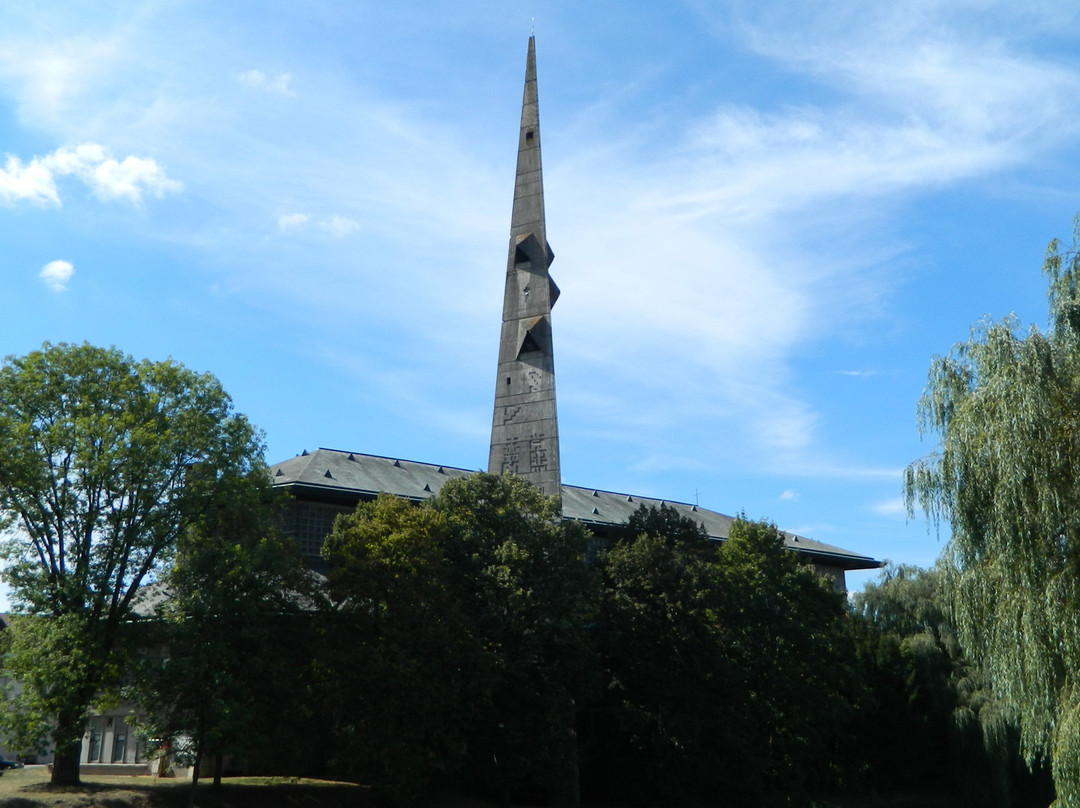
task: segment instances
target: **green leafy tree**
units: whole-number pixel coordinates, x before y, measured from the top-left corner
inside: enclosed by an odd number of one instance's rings
[[[613,797],[647,805],[694,805],[708,794],[720,794],[736,805],[749,775],[738,763],[750,720],[741,710],[748,700],[727,644],[721,615],[727,595],[717,584],[718,546],[706,537],[700,527],[663,505],[660,509],[639,509],[630,519],[625,533],[601,558],[604,585],[603,603],[594,639],[601,652],[604,675],[603,695],[587,746],[589,790],[599,797]]]
[[[595,573],[584,564],[589,535],[578,525],[562,522],[558,504],[519,477],[481,474],[451,481],[423,508],[387,496],[360,506],[355,515],[339,519],[325,546],[334,609],[326,618],[326,640],[319,666],[329,686],[339,748],[337,766],[379,786],[398,801],[418,798],[417,789],[439,777],[454,774],[508,794],[524,788],[545,790],[554,804],[577,803],[576,715],[595,669],[588,630],[595,604]]]
[[[11,692],[5,713],[23,718],[22,726],[50,724],[55,754],[52,783],[77,784],[80,741],[89,708],[125,662],[124,627],[140,589],[166,566],[180,537],[215,498],[223,480],[250,473],[260,463],[261,445],[249,422],[233,411],[230,399],[214,376],[195,373],[172,361],[136,361],[116,350],[83,345],[46,345],[26,356],[8,358],[0,369],[0,527],[5,538],[0,548],[14,609],[26,618],[12,623],[13,637],[4,659],[4,672],[22,685],[20,693]],[[28,639],[27,630],[47,638],[53,653],[44,655]]]
[[[711,804],[720,792],[730,804],[759,804],[768,788],[790,792],[828,784],[848,715],[852,689],[841,596],[785,547],[774,525],[737,518],[722,546],[708,540],[697,525],[664,508],[636,513],[627,532],[604,557],[604,606],[597,641],[602,648],[606,683],[599,747],[600,779],[621,785],[619,796],[637,803],[678,805]]]
[[[303,680],[307,666],[303,653],[308,611],[316,605],[315,583],[294,541],[281,533],[282,493],[273,490],[264,468],[248,474],[223,480],[214,503],[200,513],[178,543],[175,563],[154,590],[154,619],[143,625],[144,652],[131,693],[144,712],[147,733],[193,766],[196,785],[203,762],[212,761],[215,785],[220,785],[225,756],[253,763],[273,757],[275,742],[281,742],[281,715],[289,715],[289,723],[303,726]]]
[[[453,570],[455,591],[497,674],[485,705],[479,705],[468,761],[473,772],[484,781],[502,786],[504,803],[516,787],[544,788],[552,805],[576,805],[579,800],[579,770],[576,715],[595,681],[595,661],[589,627],[595,616],[598,578],[585,561],[591,535],[578,523],[563,521],[558,498],[544,496],[537,488],[516,475],[478,474],[448,482],[431,504],[448,520],[447,560]]]
[[[719,562],[719,585],[726,594],[725,631],[743,687],[748,692],[752,731],[744,738],[749,753],[758,757],[764,783],[793,793],[833,786],[836,775],[842,774],[844,747],[852,717],[851,706],[860,695],[860,682],[852,675],[853,653],[847,629],[847,612],[844,599],[827,576],[822,576],[785,546],[783,536],[773,523],[736,518],[730,527],[728,540],[721,547]]]
[[[320,616],[321,639],[317,655],[318,683],[333,740],[332,771],[361,780],[399,803],[417,801],[435,780],[455,771],[465,754],[471,712],[487,691],[492,671],[480,640],[473,633],[454,592],[444,552],[448,531],[446,517],[430,507],[417,507],[400,498],[386,495],[360,505],[355,513],[339,518],[322,551],[330,565],[329,592],[332,607]]]
[[[950,793],[957,804],[980,807],[1045,806],[1052,799],[1045,772],[1029,773],[1019,753],[1016,726],[993,693],[984,675],[961,651],[951,619],[940,570],[891,565],[852,599],[857,655],[869,691],[861,704],[856,755],[867,764],[866,785],[879,792],[924,791],[940,795]]]
[[[1080,668],[1080,255],[1076,247],[1080,223],[1074,228],[1074,246],[1065,251],[1055,239],[1049,246],[1043,268],[1049,283],[1049,327],[1046,333],[1034,327],[1021,334],[1015,317],[976,325],[969,340],[933,362],[919,409],[919,431],[938,435],[938,449],[906,469],[905,488],[910,510],[917,502],[935,520],[952,528],[944,554],[946,581],[962,646],[982,666],[996,694],[1018,720],[1023,751],[1030,762],[1046,757],[1051,763],[1060,806],[1080,806],[1080,696],[1075,675]]]
[[[955,755],[954,711],[959,707],[957,684],[965,669],[953,628],[948,620],[938,572],[905,566],[887,568],[878,581],[870,583],[852,598],[857,654],[869,692],[862,708],[860,756],[867,764],[867,784],[878,790],[893,791],[910,788],[913,783],[930,792],[952,791],[959,769]]]

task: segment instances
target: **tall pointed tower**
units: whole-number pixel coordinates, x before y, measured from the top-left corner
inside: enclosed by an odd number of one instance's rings
[[[561,481],[550,314],[560,291],[547,272],[554,257],[546,238],[534,37],[529,38],[504,299],[503,313],[488,470],[493,473],[513,472],[526,478],[547,495],[561,496]]]

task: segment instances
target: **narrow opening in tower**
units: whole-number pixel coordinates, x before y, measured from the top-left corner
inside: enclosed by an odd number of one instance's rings
[[[528,130],[525,136],[527,141],[529,141],[533,139],[534,135],[534,131],[530,130]]]

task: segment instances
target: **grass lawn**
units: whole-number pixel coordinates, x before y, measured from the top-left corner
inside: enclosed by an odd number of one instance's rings
[[[83,786],[73,789],[54,790],[48,787],[49,773],[45,766],[32,766],[4,773],[0,780],[0,808],[187,808],[191,790],[190,782],[169,778],[109,776],[105,775],[83,776]],[[226,778],[223,789],[215,793],[208,782],[200,783],[196,797],[196,808],[359,808],[379,808],[379,804],[366,788],[348,783],[290,778],[246,778]],[[834,808],[953,808],[954,802],[946,796],[911,795],[888,795],[875,799],[825,799],[818,804]],[[492,808],[493,803],[461,797],[444,799],[432,803],[428,808]],[[590,808],[625,808],[593,803]]]
[[[32,766],[7,772],[0,778],[0,806],[7,808],[186,808],[190,794],[190,783],[169,778],[107,776],[103,775],[84,776],[83,785],[75,789],[53,790],[48,787],[49,773],[45,766]],[[328,808],[373,805],[362,788],[351,784],[287,778],[228,778],[219,794],[212,794],[209,783],[199,785],[196,805],[220,808],[273,808],[282,807]]]

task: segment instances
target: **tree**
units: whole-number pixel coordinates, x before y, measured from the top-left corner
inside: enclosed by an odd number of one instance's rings
[[[962,646],[983,667],[995,692],[1019,722],[1022,746],[1029,763],[1045,757],[1051,764],[1060,806],[1080,806],[1080,693],[1075,676],[1080,667],[1080,258],[1080,218],[1074,225],[1073,246],[1065,251],[1056,239],[1049,244],[1043,270],[1049,282],[1049,328],[1045,333],[1034,327],[1021,334],[1015,317],[977,325],[968,340],[932,362],[927,388],[919,404],[919,432],[939,436],[937,450],[908,467],[904,482],[909,511],[918,503],[935,522],[948,524],[952,533],[944,552],[945,580]]]
[[[431,505],[448,519],[446,554],[458,599],[486,650],[496,675],[485,709],[479,709],[467,763],[484,782],[501,785],[506,803],[513,788],[545,789],[550,803],[560,807],[579,803],[579,769],[577,739],[577,712],[594,683],[595,663],[589,628],[595,616],[598,580],[595,571],[584,562],[591,537],[581,524],[563,520],[558,498],[544,496],[537,488],[516,475],[477,474],[447,482]]]
[[[620,797],[645,804],[712,804],[719,792],[732,804],[760,804],[766,789],[796,790],[826,784],[848,716],[852,686],[843,627],[845,616],[841,596],[785,547],[780,533],[773,524],[736,518],[723,545],[709,541],[697,525],[664,508],[638,511],[630,521],[630,529],[604,557],[604,600],[597,640],[603,652],[605,687],[599,759],[603,779],[621,788]]]
[[[718,544],[709,540],[700,527],[666,506],[638,509],[612,547],[602,554],[603,598],[595,639],[601,653],[604,678],[603,696],[589,741],[589,787],[597,797],[614,798],[650,805],[694,805],[707,794],[722,794],[735,805],[749,777],[742,758],[743,738],[751,729],[743,707],[749,702],[725,638],[724,612],[727,595],[717,584]]]
[[[867,784],[879,790],[898,790],[917,782],[920,789],[940,792],[952,790],[961,771],[956,755],[955,711],[959,708],[958,683],[967,671],[952,626],[948,620],[938,571],[889,565],[878,579],[852,598],[857,655],[869,693],[861,709],[860,754],[866,763]]]
[[[773,523],[739,517],[734,520],[719,555],[719,585],[727,594],[725,619],[732,656],[750,698],[748,708],[753,731],[743,740],[751,754],[759,756],[764,780],[770,787],[794,791],[832,786],[831,777],[843,763],[839,746],[850,728],[851,705],[858,695],[858,682],[852,675],[853,650],[847,639],[844,596],[834,589],[832,581],[785,547],[783,535]]]
[[[330,566],[329,592],[332,608],[323,612],[317,658],[318,682],[333,741],[332,770],[373,786],[399,804],[411,802],[422,796],[436,778],[456,771],[466,750],[471,713],[490,687],[492,672],[482,644],[471,630],[452,585],[444,551],[448,530],[445,517],[431,507],[418,507],[392,495],[383,495],[359,506],[355,513],[339,517],[322,551]]]
[[[12,624],[15,635],[4,660],[5,674],[22,683],[22,691],[8,713],[50,722],[55,754],[52,783],[77,784],[80,740],[88,711],[103,687],[114,679],[128,650],[120,639],[141,587],[165,568],[181,535],[218,497],[223,482],[260,468],[261,444],[249,421],[234,412],[229,398],[213,375],[195,373],[174,362],[136,361],[117,350],[84,345],[47,345],[23,357],[9,357],[0,369],[0,518],[4,540],[0,548],[13,605],[25,618]],[[48,659],[18,636],[28,628],[49,636],[53,652]],[[70,675],[42,675],[61,660]]]
[[[215,786],[220,786],[224,756],[273,757],[283,713],[290,715],[290,723],[302,724],[302,693],[296,691],[308,664],[301,651],[308,621],[304,612],[316,606],[314,581],[294,541],[283,534],[280,528],[284,494],[273,489],[268,476],[262,468],[223,480],[214,504],[200,513],[178,541],[176,560],[156,588],[153,618],[142,627],[142,643],[147,650],[138,661],[132,695],[141,708],[149,735],[192,764],[196,786],[202,761],[212,760]]]
[[[505,800],[514,789],[546,790],[554,805],[577,802],[576,713],[595,671],[588,629],[595,605],[595,573],[583,563],[589,537],[580,525],[562,522],[558,503],[519,477],[478,474],[450,481],[422,508],[388,496],[360,506],[354,515],[339,519],[325,545],[334,610],[325,617],[327,630],[319,667],[326,677],[338,742],[351,757],[339,756],[338,767],[373,784],[398,801],[417,798],[417,791],[437,776],[455,774],[501,791]]]
[[[1018,752],[1016,726],[996,699],[982,671],[962,654],[950,618],[940,570],[888,565],[879,578],[851,599],[857,655],[868,692],[861,704],[858,730],[859,748],[852,751],[867,765],[865,784],[876,791],[919,790],[940,794],[951,792],[956,804],[985,807],[1046,806],[1050,801],[1046,771],[1029,772]]]

